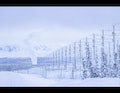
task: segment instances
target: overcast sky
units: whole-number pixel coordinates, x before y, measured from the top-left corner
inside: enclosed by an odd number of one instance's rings
[[[0,10],[0,44],[23,44],[25,40],[28,40],[30,45],[34,46],[37,45],[42,44],[46,45],[51,48],[55,48],[56,49],[74,42],[74,41],[78,40],[83,37],[92,33],[99,33],[102,29],[106,29],[110,28],[111,29],[113,24],[119,24],[120,22],[120,7],[84,7],[77,7],[79,6],[73,7],[74,6],[69,7],[65,6],[67,7],[45,7],[47,6],[41,7],[36,6],[35,8],[34,6],[28,7],[2,7],[1,5]]]

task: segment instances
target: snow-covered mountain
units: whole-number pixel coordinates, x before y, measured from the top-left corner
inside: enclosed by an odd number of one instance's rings
[[[52,51],[45,45],[33,46],[29,48],[24,46],[14,45],[1,45],[0,48],[0,58],[3,57],[28,57],[32,55],[38,56],[42,56],[46,54],[50,51]]]

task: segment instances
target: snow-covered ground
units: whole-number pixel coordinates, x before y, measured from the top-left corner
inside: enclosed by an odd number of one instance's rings
[[[1,72],[0,73],[0,87],[119,87],[120,85],[120,79],[116,78],[96,78],[92,79],[94,78],[90,79],[90,78],[84,80],[76,79],[75,80],[69,79],[47,79],[43,78],[38,74],[27,74],[12,72],[3,71]]]

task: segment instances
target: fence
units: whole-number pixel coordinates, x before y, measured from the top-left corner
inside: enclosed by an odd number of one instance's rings
[[[100,34],[94,34],[90,36],[73,43],[59,49],[49,54],[45,57],[41,58],[38,58],[38,65],[40,66],[42,74],[40,74],[47,78],[53,77],[62,78],[71,78],[73,79],[78,78],[82,79],[89,78],[94,78],[101,77],[99,78],[108,77],[120,77],[120,47],[119,38],[120,34],[119,30],[116,29],[114,25],[112,30],[102,30],[101,36]]]

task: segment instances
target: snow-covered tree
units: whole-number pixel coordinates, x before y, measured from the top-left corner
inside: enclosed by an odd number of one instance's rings
[[[88,77],[92,77],[92,73],[93,73],[91,69],[93,68],[91,68],[92,66],[92,61],[91,63],[92,59],[91,61],[91,56],[89,44],[87,40],[87,37],[86,40],[86,44],[85,42],[86,46],[86,63],[87,73],[89,74]]]

